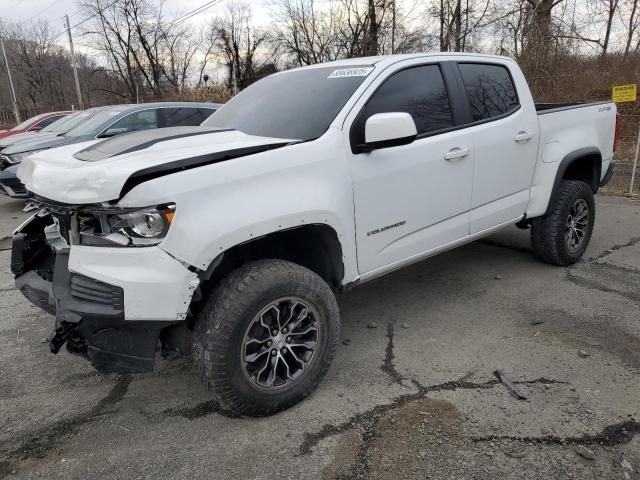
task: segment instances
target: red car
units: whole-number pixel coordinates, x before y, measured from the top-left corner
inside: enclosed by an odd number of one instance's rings
[[[63,117],[71,113],[71,111],[61,111],[57,112],[51,112],[37,115],[26,120],[9,130],[0,130],[0,139],[25,132],[36,132]]]

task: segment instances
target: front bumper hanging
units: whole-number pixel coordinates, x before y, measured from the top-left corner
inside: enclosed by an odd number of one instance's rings
[[[100,373],[137,373],[152,370],[160,334],[165,327],[184,322],[160,321],[137,321],[125,320],[123,288],[69,271],[69,250],[55,253],[27,229],[26,233],[19,232],[14,236],[12,255],[12,270],[16,276],[15,285],[33,304],[56,316],[54,334],[50,341],[50,350],[56,354],[65,343],[69,352],[87,357]]]

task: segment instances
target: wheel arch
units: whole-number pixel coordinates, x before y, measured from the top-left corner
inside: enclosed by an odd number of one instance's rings
[[[344,252],[338,233],[333,227],[327,224],[311,223],[303,225],[276,231],[251,239],[228,248],[215,257],[206,269],[200,271],[201,285],[202,292],[194,297],[194,302],[198,302],[202,296],[213,289],[221,279],[240,266],[251,261],[266,259],[274,259],[287,260],[300,265],[316,273],[333,289],[340,289],[345,277]]]
[[[561,160],[556,173],[551,194],[551,199],[556,194],[562,181],[565,180],[579,180],[589,184],[594,194],[597,193],[600,183],[602,164],[602,155],[599,149],[595,147],[587,147],[569,153]],[[551,204],[550,201],[547,210],[547,214]]]

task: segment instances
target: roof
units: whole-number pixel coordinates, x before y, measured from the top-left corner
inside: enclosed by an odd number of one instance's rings
[[[202,102],[151,102],[153,103],[131,104],[122,104],[110,105],[102,107],[97,107],[107,110],[114,110],[122,112],[129,112],[154,108],[178,108],[182,107],[197,108],[213,108],[217,109],[221,107],[221,104]]]
[[[418,58],[431,58],[444,56],[448,57],[475,58],[489,58],[505,60],[512,60],[511,58],[503,56],[472,53],[446,52],[427,52],[423,53],[399,54],[352,58],[339,60],[302,67],[300,68],[313,68],[334,67],[374,65],[384,67],[403,60],[408,60]]]

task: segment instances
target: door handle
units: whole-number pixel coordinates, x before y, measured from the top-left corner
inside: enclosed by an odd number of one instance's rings
[[[467,148],[456,147],[451,149],[446,153],[444,155],[444,159],[448,161],[465,157],[469,154],[469,149]]]
[[[524,131],[522,131],[515,135],[514,140],[519,143],[521,142],[525,142],[530,140],[535,136],[533,135],[535,134]]]

